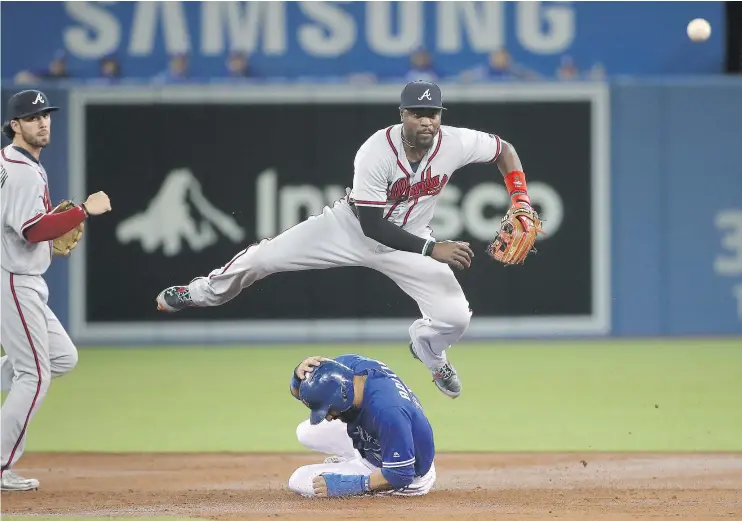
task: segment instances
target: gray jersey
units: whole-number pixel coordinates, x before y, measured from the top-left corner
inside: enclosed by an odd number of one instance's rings
[[[402,125],[398,124],[373,133],[359,149],[355,157],[353,186],[351,197],[357,206],[371,206],[384,208],[384,217],[409,232],[422,237],[429,237],[429,224],[432,219],[438,197],[455,171],[469,164],[494,162],[502,151],[502,145],[499,136],[466,128],[442,125],[431,147],[421,161],[417,170],[412,168],[405,154],[402,141]]]
[[[49,267],[52,259],[52,240],[39,243],[32,243],[26,240],[23,234],[25,230],[37,222],[52,209],[48,187],[47,176],[43,166],[25,154],[11,146],[0,149],[0,177],[1,185],[0,198],[2,217],[2,253],[0,261],[2,268],[8,272],[25,275],[43,275]]]

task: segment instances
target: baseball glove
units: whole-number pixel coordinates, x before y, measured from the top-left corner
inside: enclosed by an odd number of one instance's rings
[[[63,235],[53,240],[53,254],[59,256],[68,256],[77,245],[82,237],[85,223],[83,221],[77,226]],[[52,213],[60,213],[76,206],[71,200],[63,200],[52,211]]]
[[[517,264],[523,264],[529,253],[536,253],[534,246],[538,234],[543,233],[541,220],[535,210],[525,202],[517,202],[510,208],[501,221],[501,225],[493,241],[488,247],[486,251],[493,259],[506,265]]]

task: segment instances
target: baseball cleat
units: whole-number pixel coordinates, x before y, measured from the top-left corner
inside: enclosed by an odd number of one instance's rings
[[[461,382],[455,370],[450,362],[446,361],[445,365],[438,369],[434,370],[431,369],[431,374],[433,377],[433,381],[440,391],[446,395],[454,399],[458,397],[461,393]],[[422,362],[415,352],[412,342],[410,342],[409,345],[410,352],[415,359]]]
[[[24,478],[9,470],[7,470],[2,472],[1,483],[1,491],[24,491],[37,490],[39,487],[39,482],[37,479],[29,478]]]
[[[156,298],[157,306],[158,310],[173,313],[188,307],[196,306],[191,299],[189,290],[187,286],[173,286],[162,291]]]
[[[325,457],[324,464],[333,464],[345,462],[347,461],[347,458],[340,456],[330,456],[326,458]]]

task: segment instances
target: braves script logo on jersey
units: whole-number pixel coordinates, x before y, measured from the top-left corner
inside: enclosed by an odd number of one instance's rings
[[[440,175],[432,176],[432,172],[431,167],[428,167],[420,181],[411,185],[408,178],[398,179],[391,187],[388,192],[388,199],[392,201],[402,201],[411,198],[417,198],[427,195],[431,196],[438,195],[447,183],[449,178],[445,174],[441,180]]]

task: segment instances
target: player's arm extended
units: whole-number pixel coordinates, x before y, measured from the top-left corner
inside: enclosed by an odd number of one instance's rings
[[[531,205],[531,201],[528,194],[525,176],[522,163],[513,145],[504,140],[501,140],[502,149],[495,162],[504,179],[506,187],[511,198],[513,204],[521,202]]]
[[[501,140],[501,151],[496,160],[495,163],[502,174],[504,176],[513,171],[518,170],[522,171],[523,167],[520,159],[513,145],[504,140]]]
[[[526,203],[530,206],[531,202],[527,192],[526,179],[522,163],[513,145],[496,135],[464,128],[457,130],[464,152],[464,164],[477,163],[495,163],[504,178],[505,184],[513,204],[520,203]]]
[[[370,475],[346,475],[327,473],[317,476],[313,480],[313,488],[314,492],[317,497],[340,497],[358,495],[370,492],[378,492],[390,490],[395,488],[384,476],[381,470],[377,470]],[[407,486],[412,480],[401,486]]]
[[[427,240],[410,233],[384,218],[384,208],[356,205],[357,213],[363,233],[368,237],[388,247],[398,250],[424,254],[431,253],[423,250],[430,247]]]
[[[77,206],[68,210],[54,214],[49,213],[40,218],[36,223],[29,227],[24,232],[24,236],[29,242],[36,243],[55,239],[63,235],[76,227],[87,218],[87,213],[82,206]]]

